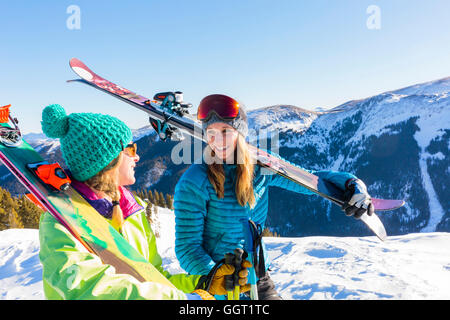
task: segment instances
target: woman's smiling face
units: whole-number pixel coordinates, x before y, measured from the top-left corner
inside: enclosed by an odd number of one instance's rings
[[[210,125],[206,130],[206,136],[208,144],[215,153],[216,157],[225,161],[234,159],[234,152],[236,148],[238,135],[238,131],[231,126],[225,123],[218,122]]]

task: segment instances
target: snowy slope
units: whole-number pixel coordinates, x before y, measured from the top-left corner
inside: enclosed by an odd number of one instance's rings
[[[60,143],[59,139],[54,139],[48,138],[45,134],[41,133],[31,133],[24,135],[24,139],[32,146],[38,151],[44,150],[48,153],[52,153],[56,151],[56,150],[60,148]]]
[[[8,229],[0,232],[0,300],[23,299],[44,299],[42,285],[42,267],[39,260],[39,247],[38,230],[32,229]]]
[[[334,299],[338,300],[373,299],[450,299],[450,250],[450,233],[422,233],[391,237],[383,244],[374,237],[315,237],[293,238],[265,238],[270,257],[273,261],[271,274],[278,290],[284,299]],[[12,229],[0,232],[0,299],[44,299],[41,274],[42,270],[38,256],[39,249],[38,230]],[[162,257],[165,268],[172,273],[184,272],[175,257],[174,248],[174,216],[172,211],[160,208],[153,228],[162,235],[157,241],[158,249]]]

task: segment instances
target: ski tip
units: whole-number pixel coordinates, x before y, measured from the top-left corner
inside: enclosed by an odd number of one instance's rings
[[[71,58],[69,62],[69,64],[72,69],[76,68],[83,69],[89,71],[91,70],[82,62],[82,61],[77,58]]]
[[[73,71],[79,76],[83,79],[87,81],[91,81],[95,78],[95,73],[88,68],[82,61],[76,58],[71,58],[69,64],[70,66]]]
[[[71,58],[69,61],[69,65],[72,67],[74,65],[76,65],[82,63],[79,59],[75,58]]]

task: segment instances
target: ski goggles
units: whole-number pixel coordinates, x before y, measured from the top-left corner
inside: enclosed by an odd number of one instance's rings
[[[126,152],[124,153],[131,157],[135,157],[137,154],[137,144],[135,143],[130,143],[125,147],[124,148],[122,143],[122,151]]]
[[[197,115],[197,119],[203,122],[207,121],[211,118],[214,113],[221,118],[225,120],[231,120],[237,117],[239,114],[240,107],[238,102],[232,98],[225,95],[218,94],[214,94],[206,97],[200,102],[198,109]]]

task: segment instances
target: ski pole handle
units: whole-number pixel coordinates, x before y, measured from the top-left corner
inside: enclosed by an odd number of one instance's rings
[[[234,300],[233,291],[234,284],[234,280],[233,275],[228,275],[226,276],[225,277],[225,287],[227,291],[227,296],[228,300]],[[226,253],[225,256],[225,264],[233,265],[235,256],[233,253]]]
[[[241,248],[236,248],[234,252],[235,257],[234,258],[234,264],[235,268],[234,277],[234,286],[235,284],[234,291],[234,300],[239,300],[240,294],[239,274],[239,273],[241,269],[242,259],[244,252]]]

